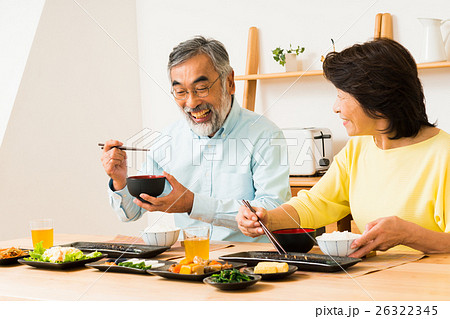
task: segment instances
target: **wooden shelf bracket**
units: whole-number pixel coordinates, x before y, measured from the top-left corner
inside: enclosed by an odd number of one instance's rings
[[[247,58],[246,62],[245,75],[250,75],[258,73],[259,60],[259,48],[258,29],[255,27],[250,27],[248,37],[247,54]],[[255,106],[257,79],[252,80],[245,80],[244,87],[243,98],[243,102],[242,107],[249,110],[254,111]]]

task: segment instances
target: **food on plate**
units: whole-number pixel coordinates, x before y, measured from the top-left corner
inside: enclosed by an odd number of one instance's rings
[[[19,257],[21,256],[28,255],[28,252],[22,250],[18,248],[12,247],[11,248],[1,249],[0,250],[0,259],[4,259],[11,258]]]
[[[88,259],[98,257],[102,255],[102,253],[96,251],[86,255],[80,250],[76,248],[70,247],[61,247],[57,246],[47,249],[43,249],[43,242],[41,241],[35,245],[34,250],[29,252],[30,257],[24,259],[30,261],[50,262],[55,263],[61,263],[70,262]]]
[[[149,260],[133,258],[132,259],[128,259],[124,261],[120,262],[115,261],[105,262],[101,265],[114,266],[119,266],[132,268],[145,270],[158,268],[164,265],[164,263],[160,263],[159,261],[155,260]]]
[[[123,262],[119,262],[118,265],[121,266],[135,268],[148,270],[146,269],[152,269],[160,267],[164,265],[164,264],[156,260],[149,260],[133,258],[134,259],[129,259]]]
[[[289,271],[289,266],[287,263],[283,262],[259,262],[255,268],[254,269],[254,273],[257,274],[280,273]]]
[[[225,269],[227,270],[222,270],[219,274],[215,274],[211,275],[211,279],[213,282],[222,283],[234,283],[247,281],[251,281],[253,279],[248,276],[242,273],[237,269]]]
[[[232,268],[232,265],[227,263],[223,264],[218,261],[214,260],[205,260],[197,256],[196,255],[193,259],[187,258],[182,259],[178,264],[173,264],[169,267],[168,271],[175,273],[184,274],[192,274],[199,275],[212,272],[219,271],[225,269]]]

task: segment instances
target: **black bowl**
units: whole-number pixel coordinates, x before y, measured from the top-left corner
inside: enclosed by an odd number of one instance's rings
[[[138,196],[142,193],[147,194],[154,197],[161,195],[164,189],[165,185],[166,178],[164,176],[148,175],[141,175],[137,176],[132,176],[127,178],[127,186],[129,191],[131,195],[137,198],[143,202],[148,202],[144,200]]]
[[[303,228],[293,228],[289,229],[284,229],[272,231],[274,235],[279,242],[287,252],[295,252],[306,253],[311,250],[315,243],[315,239],[316,233],[315,229]]]

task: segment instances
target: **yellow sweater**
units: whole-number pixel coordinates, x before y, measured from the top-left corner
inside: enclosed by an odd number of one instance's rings
[[[387,150],[380,150],[374,142],[372,136],[353,137],[347,144],[335,157],[333,162],[328,171],[310,191],[302,191],[287,203],[295,208],[299,215],[302,228],[317,228],[335,222],[351,212],[354,220],[360,230],[364,231],[366,224],[378,218],[395,215],[403,219],[417,224],[427,229],[442,232],[450,232],[450,135],[441,130],[437,135],[425,141],[411,145]]]

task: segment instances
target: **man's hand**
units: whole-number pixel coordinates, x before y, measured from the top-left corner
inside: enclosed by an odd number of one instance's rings
[[[180,183],[171,175],[165,172],[163,174],[166,178],[172,187],[172,191],[166,196],[158,198],[150,196],[146,194],[140,194],[139,196],[151,204],[145,203],[136,198],[134,199],[134,203],[148,211],[161,211],[169,213],[178,213],[191,212],[193,204],[194,198],[194,194],[190,190],[186,188]]]
[[[407,238],[414,235],[408,230],[410,223],[396,216],[380,218],[367,224],[364,232],[362,236],[353,242],[351,248],[358,248],[358,250],[348,256],[359,258],[364,256],[373,250],[377,250],[384,251],[397,245],[406,243]]]
[[[105,144],[101,158],[102,164],[105,170],[108,175],[113,181],[113,185],[115,190],[120,190],[124,188],[126,184],[127,172],[127,163],[126,161],[127,157],[126,152],[117,148],[118,147],[124,145],[120,141],[114,140],[108,140]]]
[[[239,228],[244,235],[251,237],[257,237],[265,233],[264,232],[257,218],[254,213],[250,211],[247,207],[241,206],[237,215],[236,216],[236,220]],[[267,211],[261,207],[254,207],[255,211],[256,211],[259,218],[265,223],[266,215]]]

